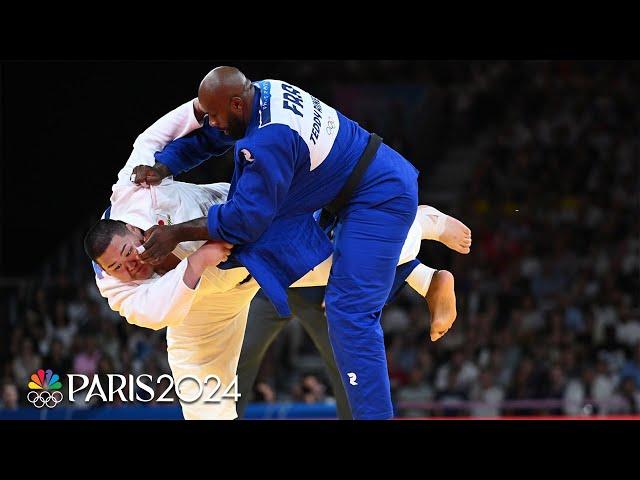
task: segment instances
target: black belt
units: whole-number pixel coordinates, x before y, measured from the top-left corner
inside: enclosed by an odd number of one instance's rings
[[[333,222],[339,211],[345,207],[351,198],[353,192],[360,182],[365,172],[371,163],[383,139],[373,132],[369,139],[368,144],[342,189],[331,203],[324,207],[321,214],[319,223],[322,228],[324,228]]]

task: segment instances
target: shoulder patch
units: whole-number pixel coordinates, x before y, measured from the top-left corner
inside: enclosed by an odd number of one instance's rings
[[[260,107],[259,114],[259,127],[261,127],[270,123],[271,123],[271,83],[266,80],[258,82],[259,87],[261,91]]]
[[[244,148],[239,151],[243,154],[246,161],[253,162],[255,159],[252,154],[248,149]]]

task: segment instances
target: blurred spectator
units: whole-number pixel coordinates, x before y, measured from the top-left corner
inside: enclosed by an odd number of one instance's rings
[[[2,392],[0,408],[8,410],[16,410],[19,406],[19,398],[18,389],[15,384],[9,383],[5,383],[2,387]]]
[[[629,377],[622,378],[622,380],[618,388],[607,405],[606,410],[608,414],[619,414],[623,415],[640,414],[640,389],[638,389],[633,378]]]
[[[73,373],[83,374],[89,376],[91,376],[97,373],[99,359],[100,361],[101,354],[97,347],[97,343],[96,338],[90,336],[80,338],[80,350],[76,355],[73,361]]]
[[[42,367],[40,355],[35,354],[33,340],[24,337],[19,355],[13,360],[13,371],[12,371],[15,382],[27,384],[32,374]]]
[[[410,373],[408,383],[397,390],[397,400],[400,402],[420,402],[429,401],[434,398],[434,390],[425,380],[425,372],[421,367],[415,366]],[[424,417],[426,413],[425,409],[413,408],[403,409],[402,414],[411,417]]]
[[[479,382],[474,385],[471,391],[470,398],[472,401],[477,402],[470,410],[470,414],[475,417],[495,417],[500,416],[501,408],[501,403],[504,399],[505,395],[504,389],[499,385],[494,382],[494,376],[490,370],[484,370],[479,377]]]
[[[640,388],[640,341],[635,346],[633,358],[629,359],[625,364],[620,372],[620,377],[626,377],[631,378],[634,380],[637,387]]]
[[[309,404],[332,402],[328,399],[326,394],[327,388],[315,375],[305,375],[300,382],[294,385],[292,392],[292,398],[296,401]]]
[[[53,339],[50,346],[49,353],[44,359],[42,366],[47,369],[51,369],[55,373],[59,375],[64,375],[68,373],[76,373],[71,371],[71,362],[69,356],[65,354],[63,343],[57,339]]]
[[[254,387],[254,401],[260,403],[274,403],[276,400],[276,395],[274,391],[271,386],[264,382],[258,382]]]

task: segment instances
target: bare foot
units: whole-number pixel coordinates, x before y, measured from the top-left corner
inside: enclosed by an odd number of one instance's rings
[[[440,270],[434,274],[426,296],[427,301],[431,315],[431,320],[430,337],[433,342],[442,337],[452,326],[457,316],[456,305],[456,300],[454,288],[454,276],[448,271],[444,270]]]
[[[435,229],[442,232],[434,238],[444,244],[451,249],[462,254],[466,254],[470,253],[470,247],[472,242],[471,231],[467,226],[455,218],[444,214],[432,207],[424,205],[419,205],[418,210],[421,216],[429,217],[430,225],[436,225]],[[444,222],[444,226],[440,225]]]

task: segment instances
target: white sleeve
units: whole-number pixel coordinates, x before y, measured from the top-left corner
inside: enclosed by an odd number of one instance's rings
[[[168,326],[175,326],[180,325],[190,310],[201,282],[192,290],[184,283],[183,278],[187,265],[187,258],[179,263],[177,267],[159,278],[149,280],[141,285],[131,282],[125,283],[106,275],[101,279],[95,278],[102,297],[106,297],[111,308],[121,314],[129,323],[154,330],[158,330]]]
[[[422,229],[416,216],[413,222],[408,233],[399,258],[398,265],[401,265],[410,261],[416,258],[420,250],[422,239]]]
[[[428,291],[434,274],[435,274],[436,270],[421,263],[420,262],[412,271],[405,280],[408,285],[423,297],[426,297]]]
[[[138,136],[133,145],[133,150],[125,166],[118,174],[118,184],[125,183],[130,183],[130,177],[134,167],[138,165],[147,165],[151,166],[155,164],[154,153],[162,150],[167,144],[176,139],[184,136],[203,125],[196,119],[193,104],[194,100],[190,100],[162,117]]]

